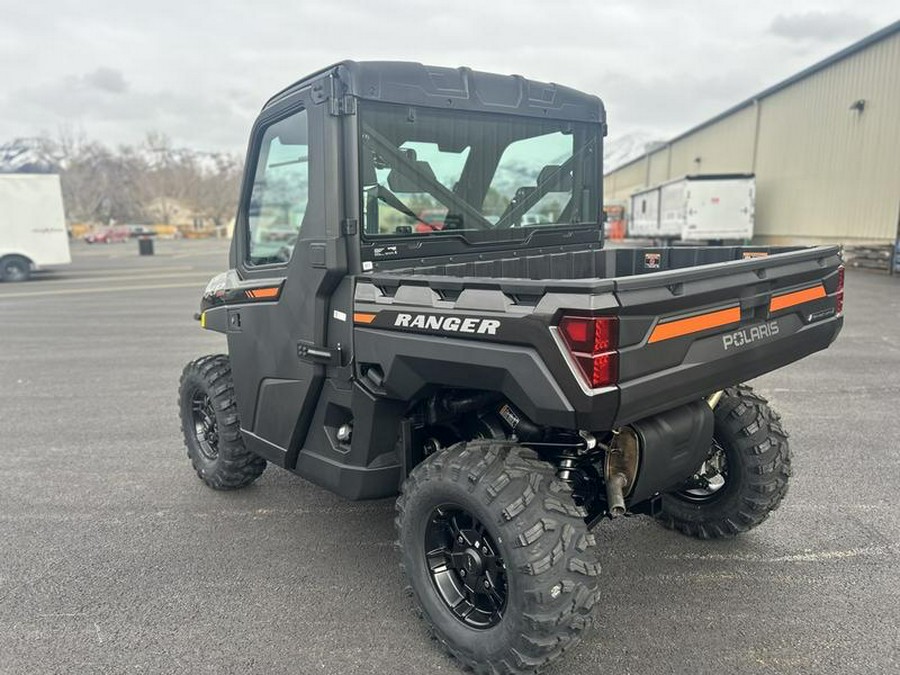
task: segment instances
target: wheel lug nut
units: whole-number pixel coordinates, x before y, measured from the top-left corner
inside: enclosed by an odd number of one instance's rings
[[[460,572],[461,576],[465,577],[466,575],[466,571],[465,569],[461,569]]]
[[[485,589],[490,588],[490,583],[487,579],[483,581]]]
[[[457,540],[459,544],[464,542],[464,538],[460,535]]]

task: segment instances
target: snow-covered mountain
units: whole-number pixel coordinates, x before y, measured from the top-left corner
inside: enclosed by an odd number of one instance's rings
[[[604,172],[609,172],[644,154],[654,146],[663,142],[656,135],[643,131],[635,131],[619,135],[612,134],[605,140],[604,151]]]
[[[187,148],[170,148],[166,150],[156,150],[142,146],[136,149],[136,154],[142,158],[150,168],[159,168],[167,162],[174,165],[193,165],[201,175],[208,175],[218,173],[223,167],[232,166],[240,162],[240,158],[228,153],[201,151]]]
[[[0,145],[0,173],[52,173],[59,170],[62,158],[52,144],[41,138],[18,138]]]
[[[38,137],[19,138],[0,144],[0,173],[51,173],[65,170],[69,159],[60,144],[52,140]],[[142,159],[146,166],[152,169],[167,163],[180,166],[191,165],[195,166],[201,175],[217,174],[224,167],[232,167],[240,161],[236,156],[226,153],[200,151],[187,148],[174,148],[154,149],[144,144],[131,148],[132,155]]]

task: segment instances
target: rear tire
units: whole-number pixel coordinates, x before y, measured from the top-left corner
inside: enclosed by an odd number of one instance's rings
[[[786,434],[781,426],[780,417],[770,408],[766,399],[758,396],[750,386],[741,385],[726,390],[715,409],[714,443],[708,462],[715,462],[725,467],[719,474],[724,483],[709,481],[710,487],[706,489],[686,489],[663,496],[658,520],[666,527],[699,539],[724,538],[746,532],[762,523],[779,505],[787,493],[791,467],[791,456]]]
[[[182,430],[187,453],[199,478],[213,489],[222,490],[238,489],[247,486],[262,474],[266,466],[266,460],[252,453],[245,448],[240,432],[240,426],[235,400],[229,360],[226,355],[209,355],[191,362],[184,368],[179,389],[179,404]]]
[[[28,280],[31,275],[31,263],[27,258],[17,255],[11,255],[3,258],[0,262],[0,280],[7,282],[23,282]]]
[[[545,665],[579,642],[594,622],[599,567],[594,554],[595,540],[586,528],[584,510],[574,504],[569,486],[557,478],[553,465],[539,460],[532,450],[505,442],[475,440],[438,452],[417,466],[407,479],[397,503],[396,527],[403,568],[420,612],[434,636],[459,662],[479,673],[528,673]]]

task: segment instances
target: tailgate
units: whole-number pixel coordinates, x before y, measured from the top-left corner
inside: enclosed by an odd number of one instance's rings
[[[778,368],[827,347],[836,337],[843,323],[838,304],[841,259],[838,247],[819,247],[760,258],[632,277],[616,280],[616,295],[620,305],[619,380],[620,401],[615,423],[622,424],[667,409]]]

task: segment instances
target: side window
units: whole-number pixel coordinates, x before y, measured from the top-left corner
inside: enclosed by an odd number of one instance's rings
[[[306,109],[267,126],[261,141],[248,210],[248,264],[255,265],[288,262],[301,229],[309,198],[308,123]]]

